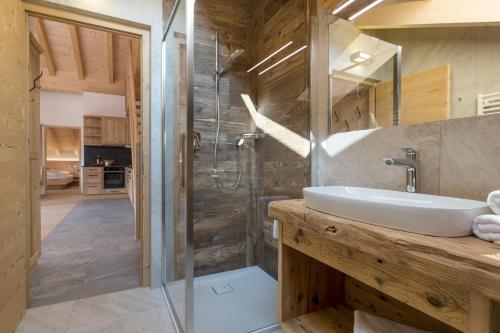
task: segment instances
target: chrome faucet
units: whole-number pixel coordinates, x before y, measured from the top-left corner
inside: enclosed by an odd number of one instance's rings
[[[386,157],[382,159],[387,165],[392,166],[397,166],[402,167],[406,169],[406,191],[410,193],[414,193],[418,192],[419,188],[418,183],[419,179],[418,174],[419,170],[418,166],[417,153],[415,149],[409,148],[402,148],[406,155],[406,159],[402,159]]]

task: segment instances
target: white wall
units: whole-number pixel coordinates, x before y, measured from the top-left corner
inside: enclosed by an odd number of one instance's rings
[[[152,256],[151,273],[151,287],[160,287],[161,239],[161,225],[162,183],[158,180],[162,178],[161,164],[162,166],[161,127],[161,54],[162,32],[162,0],[46,0],[50,2],[73,7],[140,23],[151,26],[151,181],[151,215],[152,221],[151,250]]]
[[[44,125],[74,127],[83,127],[83,115],[92,115],[118,117],[126,117],[125,104],[125,97],[123,96],[83,92],[83,94],[75,94],[47,91],[42,90],[40,96],[40,122]]]
[[[74,94],[54,92],[44,91],[40,91],[40,121],[42,125],[77,127],[82,127],[84,110],[83,109],[83,94]]]
[[[115,117],[126,117],[125,100],[124,96],[111,95],[85,92],[83,94],[83,109],[84,115],[95,115]]]

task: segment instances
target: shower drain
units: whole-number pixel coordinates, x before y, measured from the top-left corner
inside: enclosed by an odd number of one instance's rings
[[[228,283],[221,282],[211,286],[211,288],[216,295],[223,295],[231,293],[234,291],[233,287]]]

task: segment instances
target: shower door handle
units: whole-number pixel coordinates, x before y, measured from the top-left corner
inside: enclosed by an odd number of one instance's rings
[[[185,170],[184,166],[185,156],[185,147],[186,135],[184,132],[182,135],[181,133],[180,144],[180,148],[178,164],[178,176],[179,174],[181,188],[185,188]]]

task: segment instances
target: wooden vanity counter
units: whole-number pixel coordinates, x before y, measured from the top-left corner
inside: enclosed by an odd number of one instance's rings
[[[286,332],[352,332],[352,307],[435,332],[462,332],[481,333],[500,332],[498,309],[495,301],[500,300],[500,247],[473,237],[449,238],[425,236],[376,226],[326,214],[307,208],[303,200],[273,201],[269,207],[269,216],[280,221],[279,260],[279,319]]]

